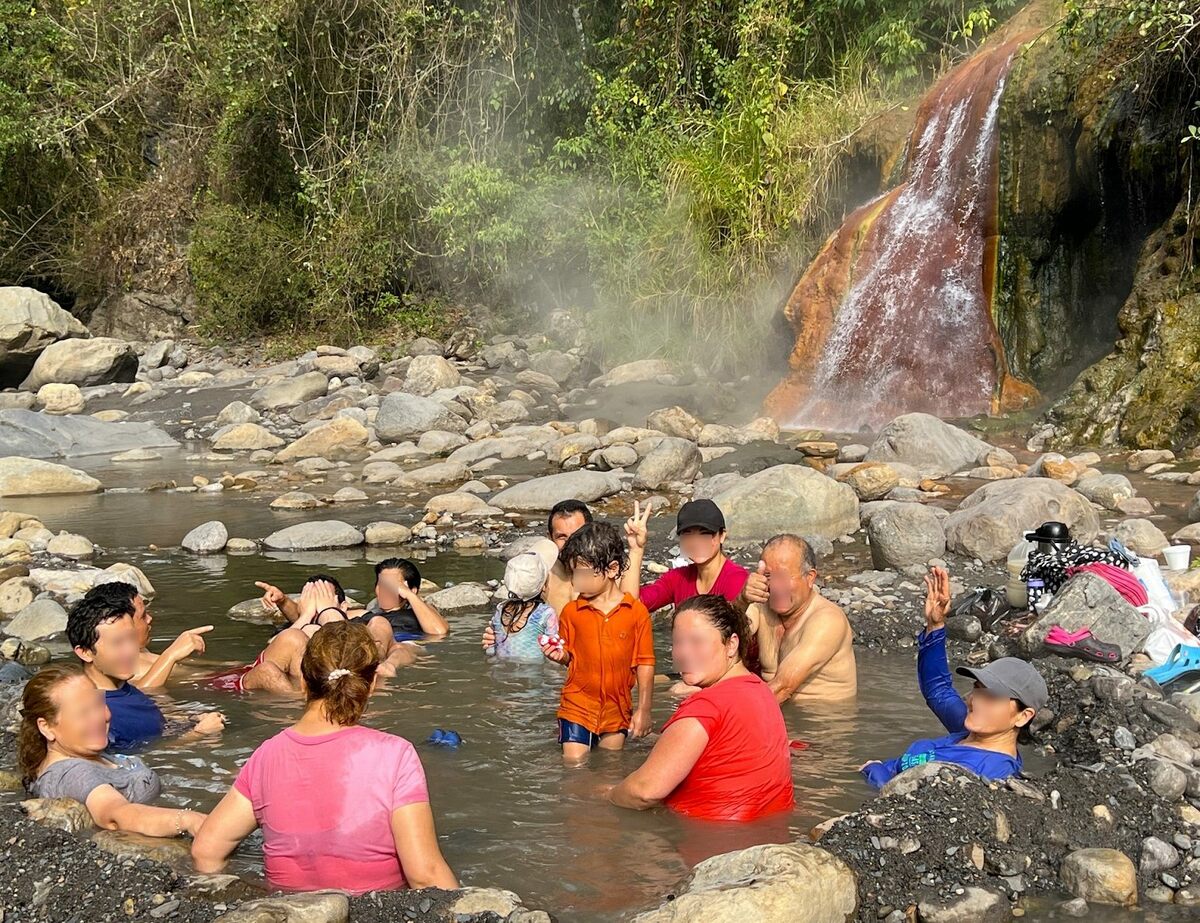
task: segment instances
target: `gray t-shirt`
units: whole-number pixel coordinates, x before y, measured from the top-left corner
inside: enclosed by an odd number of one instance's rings
[[[98,760],[75,758],[60,760],[50,765],[32,784],[32,794],[40,798],[71,798],[84,804],[93,790],[104,785],[111,785],[131,803],[148,804],[161,794],[161,783],[156,773],[150,769],[137,756],[105,755],[104,759],[114,764],[110,766]]]

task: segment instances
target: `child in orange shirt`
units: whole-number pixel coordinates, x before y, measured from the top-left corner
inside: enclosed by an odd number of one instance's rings
[[[643,737],[649,732],[655,657],[650,617],[645,605],[619,588],[619,580],[628,563],[627,547],[617,529],[610,524],[593,522],[583,526],[569,538],[560,555],[578,598],[565,605],[559,617],[560,639],[539,639],[545,657],[568,668],[557,714],[564,762],[582,762],[596,746],[612,750],[623,749],[626,737]],[[639,704],[634,712],[631,693],[636,672]]]

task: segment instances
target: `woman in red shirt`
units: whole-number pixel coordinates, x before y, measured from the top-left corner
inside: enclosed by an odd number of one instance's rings
[[[673,621],[672,656],[685,682],[701,688],[681,704],[668,722],[646,762],[607,793],[608,800],[621,807],[641,810],[664,804],[681,814],[711,820],[746,821],[794,807],[794,797],[787,732],[779,706],[768,685],[748,671],[743,663],[749,627],[744,616],[721,596],[710,594],[693,597],[679,604]]]

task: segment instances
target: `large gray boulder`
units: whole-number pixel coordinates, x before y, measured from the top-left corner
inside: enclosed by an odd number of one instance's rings
[[[445,407],[442,403],[422,396],[400,392],[394,392],[385,396],[380,404],[375,421],[375,432],[380,441],[386,443],[396,443],[417,438],[429,430],[438,430],[460,434],[466,427],[465,421]]]
[[[87,416],[54,416],[21,409],[0,410],[0,455],[19,455],[29,458],[62,458],[92,455],[111,455],[133,449],[174,448],[179,444],[159,427],[148,423],[120,422],[106,422]]]
[[[1118,645],[1123,660],[1127,659],[1140,647],[1150,630],[1150,623],[1103,578],[1089,573],[1081,573],[1072,578],[1057,591],[1042,615],[1022,634],[1020,642],[1023,652],[1029,657],[1046,653],[1042,645],[1052,627],[1058,625],[1069,633],[1087,627],[1099,641]]]
[[[1092,502],[1111,510],[1118,510],[1121,501],[1133,498],[1136,494],[1136,490],[1125,475],[1112,473],[1097,475],[1079,480],[1073,487],[1076,491]]]
[[[43,640],[66,630],[68,614],[59,603],[48,597],[35,600],[23,609],[9,622],[2,627],[6,634],[27,641],[36,641]]]
[[[101,482],[78,469],[43,461],[15,456],[0,457],[0,497],[10,497],[56,495],[97,492],[102,489]]]
[[[634,923],[749,923],[753,921],[787,921],[791,923],[840,923],[853,917],[857,903],[856,876],[841,859],[818,847],[801,843],[760,845],[712,857],[697,864],[688,877],[673,890],[673,897],[658,908],[634,917]]]
[[[16,386],[27,376],[41,352],[52,343],[68,338],[86,338],[91,335],[81,322],[43,293],[31,288],[16,286],[0,286],[0,388]]]
[[[289,408],[324,395],[328,388],[328,380],[324,374],[318,371],[312,371],[303,374],[268,383],[253,393],[249,402],[252,407],[259,410],[276,410]]]
[[[988,483],[964,499],[944,523],[948,550],[988,562],[1003,559],[1024,534],[1046,521],[1059,521],[1067,524],[1076,540],[1086,543],[1096,538],[1099,532],[1099,518],[1089,502],[1074,490],[1054,480],[1046,478],[1022,478]]]
[[[777,465],[749,476],[711,498],[724,512],[731,541],[735,543],[762,541],[782,532],[796,533],[804,537],[836,538],[856,531],[859,525],[858,500],[852,489],[805,465]]]
[[[25,390],[35,391],[49,383],[62,383],[89,386],[134,381],[138,368],[137,354],[129,342],[113,338],[93,338],[89,339],[65,339],[49,345],[41,352],[21,387]]]
[[[884,427],[866,454],[865,461],[899,462],[913,466],[926,476],[941,477],[983,465],[1000,464],[1010,460],[1014,467],[1015,461],[1007,451],[994,447],[961,429],[926,413],[909,413],[896,418]]]
[[[698,446],[686,438],[664,437],[645,457],[635,472],[634,486],[647,489],[661,489],[674,482],[690,483],[699,474],[703,458]]]
[[[263,539],[263,544],[266,548],[274,550],[296,551],[351,547],[363,544],[365,540],[363,533],[346,522],[335,520],[327,520],[301,523],[277,531]]]
[[[225,547],[229,538],[226,526],[219,520],[213,520],[197,526],[188,532],[181,541],[181,545],[184,549],[197,554],[209,554],[222,551]]]
[[[623,486],[621,480],[616,474],[587,470],[579,470],[535,478],[512,486],[496,494],[489,502],[491,506],[510,511],[547,511],[560,501],[566,499],[577,499],[587,504],[619,492]]]
[[[931,559],[943,557],[947,543],[940,518],[933,510],[918,503],[895,503],[887,506],[869,518],[866,525],[874,567],[881,569],[889,568],[900,570],[926,566]]]
[[[427,396],[441,389],[457,387],[461,381],[461,374],[452,362],[439,355],[422,355],[413,358],[406,373],[404,388],[405,392],[422,396]]]

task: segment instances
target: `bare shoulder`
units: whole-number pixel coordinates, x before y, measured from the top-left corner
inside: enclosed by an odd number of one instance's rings
[[[848,631],[850,627],[848,618],[840,606],[823,596],[818,596],[816,603],[806,621],[805,628],[818,628],[823,630],[842,629]]]

